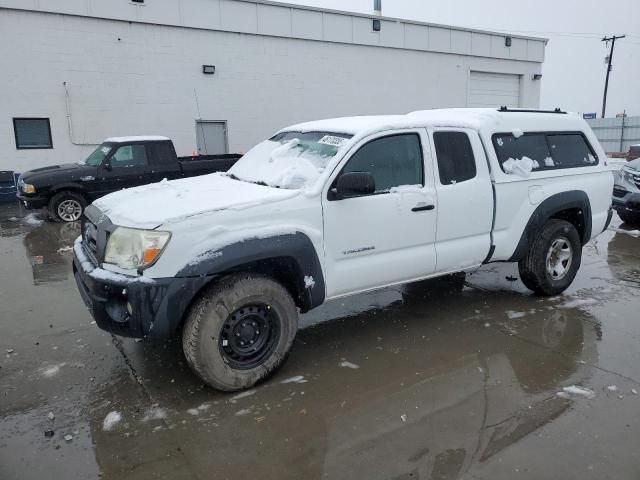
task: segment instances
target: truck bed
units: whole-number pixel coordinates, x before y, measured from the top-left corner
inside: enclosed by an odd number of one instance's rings
[[[187,176],[192,176],[202,174],[210,173],[214,171],[226,171],[233,166],[242,155],[238,154],[221,154],[217,155],[207,155],[191,156],[177,157],[183,173]]]

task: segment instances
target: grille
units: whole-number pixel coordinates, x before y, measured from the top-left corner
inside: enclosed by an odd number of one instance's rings
[[[640,189],[640,172],[630,167],[624,166],[620,172],[620,176]]]
[[[83,242],[86,248],[92,255],[95,259],[97,256],[97,228],[94,224],[87,220],[85,220],[82,226],[82,236]]]
[[[615,186],[613,189],[613,196],[616,197],[620,198],[625,196],[627,192],[627,190],[621,187]]]

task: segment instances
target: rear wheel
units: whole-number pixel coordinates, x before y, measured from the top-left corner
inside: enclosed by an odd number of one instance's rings
[[[80,219],[87,204],[87,202],[82,194],[72,191],[63,191],[54,195],[49,202],[49,206],[48,207],[50,216],[57,221],[70,222],[74,222]]]
[[[618,214],[622,221],[627,224],[631,226],[639,226],[640,224],[640,214],[631,213],[627,212],[618,212]]]
[[[297,332],[297,310],[291,295],[281,284],[265,276],[245,274],[235,274],[223,279],[205,291],[192,307],[183,329],[183,350],[189,365],[206,383],[215,388],[226,391],[240,390],[254,385],[274,372],[285,361]]]
[[[573,282],[581,263],[582,246],[579,235],[574,225],[566,221],[557,219],[551,219],[546,223],[533,243],[526,257],[519,262],[519,271],[523,282],[527,288],[541,295],[551,296],[561,293]]]

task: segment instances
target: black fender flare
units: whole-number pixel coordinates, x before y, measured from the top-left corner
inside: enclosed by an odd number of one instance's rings
[[[88,193],[84,187],[77,183],[71,182],[65,182],[67,183],[57,184],[52,186],[49,190],[49,200],[55,195],[63,191],[73,191],[82,195],[86,198],[88,203],[91,203]]]
[[[584,224],[582,230],[582,236],[581,240],[583,245],[587,243],[591,237],[592,227],[592,214],[590,202],[587,195],[584,191],[572,190],[553,195],[541,202],[534,211],[525,227],[524,231],[513,254],[508,261],[511,262],[517,262],[524,258],[532,241],[536,238],[537,234],[546,222],[560,212],[569,209],[579,209],[583,211]]]
[[[241,270],[246,266],[279,259],[285,259],[296,268],[290,285],[294,288],[296,302],[303,313],[323,303],[325,298],[325,283],[321,264],[313,244],[307,235],[301,232],[290,234],[283,234],[262,238],[253,238],[229,244],[220,248],[204,252],[184,267],[177,273],[175,277],[216,277],[226,273]]]

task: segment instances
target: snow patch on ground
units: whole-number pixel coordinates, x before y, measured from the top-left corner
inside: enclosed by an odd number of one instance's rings
[[[67,364],[64,362],[62,363],[56,364],[43,367],[39,370],[39,374],[44,378],[51,378],[59,374],[62,367],[63,367]]]
[[[338,365],[341,367],[354,369],[358,369],[360,368],[359,365],[357,365],[348,361],[343,361]]]
[[[244,416],[248,415],[252,413],[253,406],[245,409],[242,409],[238,411],[233,415],[237,416]]]
[[[618,390],[617,386],[615,385],[611,385],[607,387],[607,390],[614,392]]]
[[[34,213],[29,214],[23,218],[23,222],[28,225],[37,226],[41,225],[45,222],[44,221],[43,219],[39,218],[38,214]]]
[[[229,402],[234,403],[238,400],[254,395],[256,392],[256,390],[249,390],[240,393],[231,398]]]
[[[508,318],[510,319],[514,319],[521,318],[525,316],[526,316],[526,312],[511,311],[511,310],[505,312]]]
[[[572,386],[563,387],[563,392],[572,395],[576,396],[580,396],[591,399],[595,397],[595,392],[587,388],[575,385],[570,385]]]
[[[149,409],[144,416],[142,420],[144,423],[154,420],[162,420],[167,418],[168,414],[166,409],[160,407],[154,406]]]
[[[194,416],[198,416],[200,412],[201,411],[196,408],[191,408],[187,410],[187,413]]]
[[[598,303],[596,299],[589,298],[587,299],[574,299],[566,302],[558,306],[558,308],[570,309],[580,307],[586,306],[593,305]]]
[[[640,237],[640,230],[627,230],[619,228],[611,227],[609,229],[618,233],[626,234],[635,237]]]
[[[303,375],[298,375],[296,376],[290,377],[280,382],[281,384],[296,383],[306,383],[307,381],[304,377]]]
[[[105,416],[103,423],[103,430],[108,431],[112,430],[122,419],[121,413],[117,411],[111,411]]]

